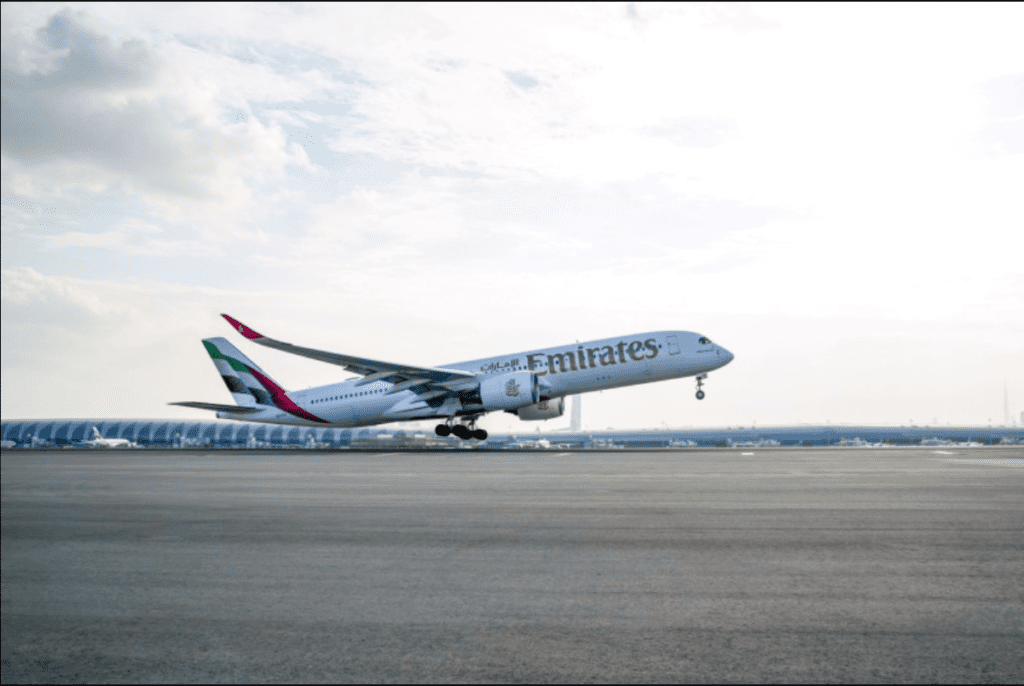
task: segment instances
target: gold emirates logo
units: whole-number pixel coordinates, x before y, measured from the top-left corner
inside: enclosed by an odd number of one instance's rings
[[[520,395],[519,386],[514,380],[510,380],[506,385],[505,391],[507,396],[512,397],[517,397]]]

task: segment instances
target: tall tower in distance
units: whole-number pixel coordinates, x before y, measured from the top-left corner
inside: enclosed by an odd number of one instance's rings
[[[581,429],[582,420],[581,405],[581,394],[572,396],[572,403],[570,423],[570,431],[575,432],[579,432]]]
[[[1011,426],[1011,420],[1009,408],[1008,403],[1008,398],[1007,387],[1004,382],[1004,426]]]

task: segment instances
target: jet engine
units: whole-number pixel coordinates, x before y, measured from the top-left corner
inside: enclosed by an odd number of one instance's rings
[[[544,400],[528,406],[520,408],[513,412],[522,420],[545,420],[562,416],[564,412],[565,402],[564,397],[558,397],[548,400]]]
[[[528,371],[522,371],[495,376],[481,381],[480,394],[482,405],[489,410],[512,410],[537,403],[539,396],[539,391],[536,374]]]

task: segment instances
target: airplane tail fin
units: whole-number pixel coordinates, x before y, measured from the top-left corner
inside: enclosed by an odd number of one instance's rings
[[[257,365],[234,346],[226,338],[216,337],[202,340],[203,344],[236,402],[243,407],[253,408],[259,405],[268,406],[277,406],[276,398],[285,394],[284,389],[275,382]]]
[[[96,426],[95,425],[92,429],[92,433],[93,437],[94,440],[98,440],[102,439],[102,436]]]

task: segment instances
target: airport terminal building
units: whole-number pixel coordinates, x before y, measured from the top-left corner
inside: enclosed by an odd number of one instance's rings
[[[164,448],[198,446],[221,447],[304,446],[311,443],[343,448],[351,442],[353,431],[348,429],[340,430],[282,426],[265,424],[210,421],[90,419],[60,420],[36,420],[4,421],[0,432],[1,439],[25,446],[44,443],[59,446],[77,444],[92,437],[92,430],[95,426],[104,438],[124,438],[143,447],[159,447]]]
[[[72,447],[91,438],[95,426],[103,438],[124,438],[143,448],[313,448],[330,449],[386,447],[457,447],[463,444],[457,439],[440,439],[430,431],[383,426],[363,429],[340,429],[285,426],[243,422],[170,420],[164,419],[42,419],[38,420],[8,420],[0,423],[0,434],[5,446],[32,447]],[[507,435],[492,434],[484,444],[493,447],[628,448],[869,445],[922,445],[951,443],[1011,444],[1024,443],[1024,429],[1017,427],[934,427],[799,426],[795,427],[733,427],[683,430],[574,432],[529,432]]]

